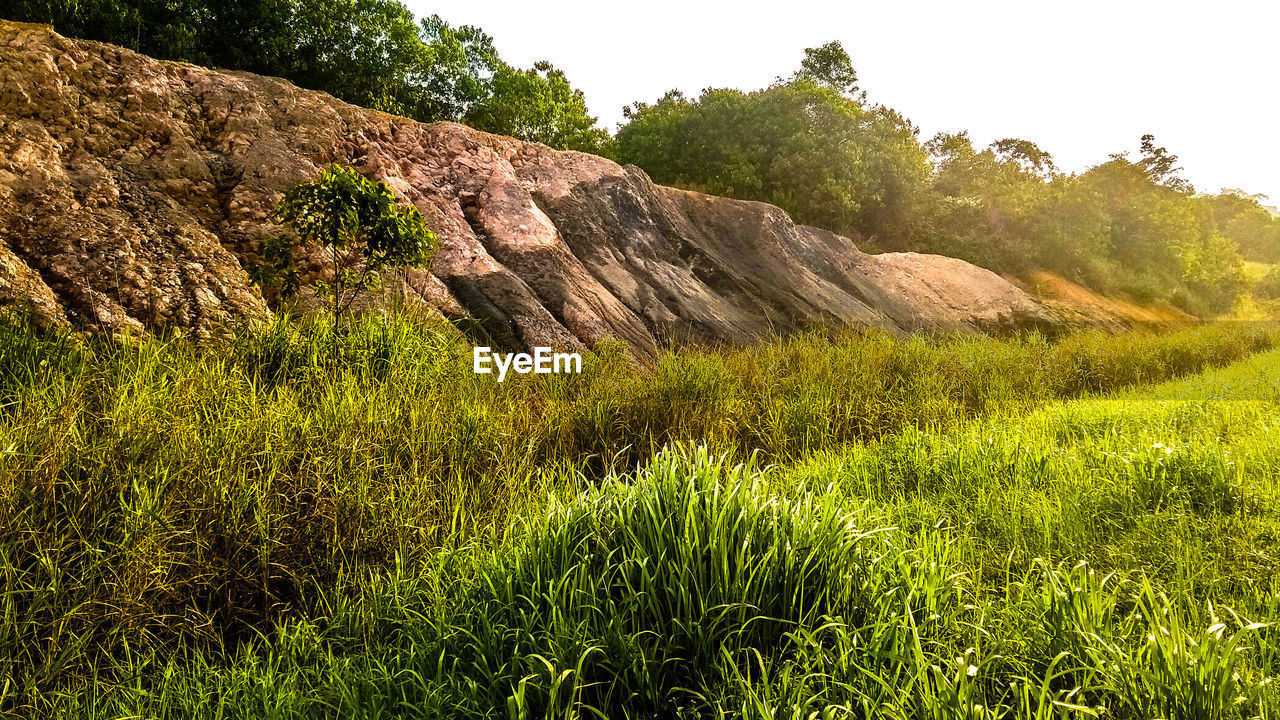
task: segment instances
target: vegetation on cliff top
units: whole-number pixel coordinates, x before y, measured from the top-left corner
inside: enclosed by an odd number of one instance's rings
[[[1119,154],[1079,175],[1059,172],[1049,154],[1030,141],[1008,138],[977,149],[966,133],[940,134],[921,144],[916,127],[892,109],[869,103],[849,80],[853,71],[846,54],[840,72],[831,72],[830,48],[809,49],[804,68],[811,68],[820,54],[827,56],[826,74],[806,69],[761,91],[710,89],[694,100],[673,91],[654,104],[634,104],[616,138],[618,159],[644,167],[655,181],[779,205],[800,221],[859,238],[867,250],[932,252],[956,257],[1014,276],[1045,268],[1099,291],[1124,294],[1141,301],[1170,301],[1195,314],[1209,317],[1228,311],[1246,288],[1241,259],[1280,262],[1280,223],[1253,198],[1231,193],[1203,198],[1179,174],[1177,158],[1146,135],[1137,160]]]
[[[525,70],[502,61],[491,37],[475,26],[452,27],[438,15],[419,20],[398,0],[256,0],[247,3],[218,0],[17,0],[0,9],[0,18],[51,24],[64,35],[118,44],[151,56],[286,78],[302,87],[326,91],[347,102],[428,122],[446,120],[466,122],[483,130],[549,144],[559,148],[601,152],[609,138],[588,113],[583,95],[571,86],[563,73],[545,61]]]
[[[425,121],[456,120],[499,134],[607,155],[642,167],[658,182],[780,205],[798,220],[854,237],[868,249],[925,251],[958,257],[1015,276],[1035,269],[1047,269],[1100,292],[1122,294],[1142,302],[1169,302],[1200,316],[1224,314],[1250,287],[1240,261],[1280,262],[1280,220],[1243,192],[1202,198],[1178,173],[1177,158],[1147,136],[1136,159],[1120,153],[1079,175],[1060,172],[1049,154],[1026,139],[1008,138],[978,149],[963,131],[922,140],[909,120],[890,108],[868,102],[847,52],[836,42],[807,50],[798,71],[757,92],[710,88],[694,99],[673,91],[653,104],[634,103],[614,138],[595,124],[583,97],[560,71],[545,61],[525,70],[502,62],[492,38],[476,27],[453,27],[437,15],[419,21],[398,0],[262,0],[251,3],[142,0],[17,0],[1,12],[7,18],[49,23],[65,34],[121,44],[154,56],[281,76],[351,102]]]

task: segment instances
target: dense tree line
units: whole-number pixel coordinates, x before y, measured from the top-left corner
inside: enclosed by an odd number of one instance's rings
[[[855,228],[906,244],[912,235],[920,203],[919,190],[929,178],[928,156],[915,139],[916,130],[899,114],[886,108],[865,106],[812,79],[802,78],[755,93],[712,88],[693,101],[674,91],[652,105],[637,104],[626,110],[629,122],[620,128],[616,138],[618,160],[643,167],[658,182],[696,188],[710,193],[775,203],[803,222],[849,233]]]
[[[305,88],[323,90],[349,102],[428,122],[443,120],[463,121],[480,129],[546,143],[564,149],[601,152],[610,137],[589,114],[582,93],[571,86],[563,73],[545,62],[525,70],[502,61],[490,36],[474,26],[453,27],[436,15],[420,21],[398,0],[17,0],[0,12],[8,19],[52,24],[62,34],[122,45],[151,56],[283,77]]]
[[[1170,300],[1196,313],[1215,313],[1229,308],[1243,287],[1242,259],[1280,262],[1280,222],[1255,199],[1235,192],[1204,198],[1178,173],[1177,157],[1144,136],[1139,159],[1117,155],[1079,175],[1059,172],[1049,154],[1025,139],[1002,139],[985,148],[975,148],[967,133],[941,134],[923,143],[911,123],[891,109],[867,102],[847,53],[836,42],[808,50],[799,72],[757,92],[709,89],[693,100],[673,91],[653,104],[633,104],[616,138],[618,159],[646,168],[656,181],[780,205],[799,220],[860,238],[870,249],[931,251],[960,257],[998,271],[1015,274],[1046,268],[1103,291],[1122,292],[1143,300]]]
[[[947,250],[986,266],[1014,274],[1045,267],[1100,290],[1124,292],[1141,300],[1171,300],[1192,312],[1211,313],[1228,309],[1244,286],[1241,251],[1260,261],[1280,248],[1280,226],[1256,201],[1234,195],[1202,197],[1177,173],[1176,158],[1144,136],[1140,158],[1133,160],[1118,154],[1081,174],[1067,175],[1056,170],[1049,155],[1027,141],[1003,140],[978,151],[965,134],[937,136],[926,145],[936,169],[929,187],[934,203],[925,242],[935,251]],[[1256,214],[1264,217],[1271,240],[1248,237],[1248,224],[1236,221]]]

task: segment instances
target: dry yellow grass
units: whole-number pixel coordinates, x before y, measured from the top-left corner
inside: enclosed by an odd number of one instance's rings
[[[1039,270],[1031,272],[1027,279],[1030,289],[1052,308],[1068,316],[1092,324],[1100,323],[1110,327],[1149,326],[1164,326],[1195,322],[1197,318],[1167,303],[1141,304],[1123,299],[1103,296],[1052,272]]]

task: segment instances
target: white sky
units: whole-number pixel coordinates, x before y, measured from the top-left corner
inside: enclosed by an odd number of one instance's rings
[[[786,0],[771,3],[646,0],[406,0],[417,15],[438,13],[452,24],[476,24],[489,33],[506,61],[524,67],[544,58],[562,69],[586,96],[590,108],[612,132],[622,117],[620,108],[635,100],[652,101],[673,87],[693,96],[708,86],[756,89],[797,68],[805,49],[836,38],[849,51],[868,99],[895,107],[922,128],[922,140],[939,131],[968,129],[979,145],[1008,136],[1030,139],[1053,154],[1060,168],[1076,171],[1105,160],[1108,153],[1137,150],[1139,137],[1148,131],[1180,158],[1187,177],[1202,192],[1231,186],[1269,195],[1271,205],[1280,204],[1280,2],[1229,0],[1197,3],[1126,0],[1061,2],[984,0],[975,2]]]

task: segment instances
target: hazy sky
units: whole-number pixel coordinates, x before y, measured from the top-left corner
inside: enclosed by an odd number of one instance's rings
[[[797,68],[805,49],[836,38],[850,53],[868,99],[897,108],[921,128],[924,139],[938,131],[968,129],[978,144],[1009,136],[1028,138],[1053,154],[1060,168],[1079,171],[1104,160],[1109,153],[1137,150],[1138,138],[1148,131],[1180,158],[1187,177],[1203,192],[1231,186],[1269,195],[1274,206],[1280,199],[1280,1],[1152,2],[1127,0],[1059,2],[891,2],[790,0],[766,3],[682,0],[473,0],[449,3],[407,0],[418,15],[438,13],[452,24],[476,24],[492,35],[504,60],[525,67],[543,58],[563,69],[607,128],[614,130],[623,106],[635,100],[652,101],[673,87],[695,96],[705,86],[756,89]]]

